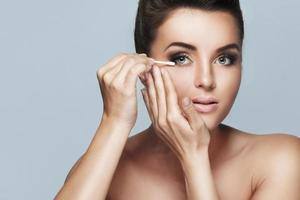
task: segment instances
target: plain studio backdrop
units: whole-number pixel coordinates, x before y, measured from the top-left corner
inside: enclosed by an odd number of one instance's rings
[[[52,199],[61,187],[69,170],[90,144],[102,115],[102,101],[95,71],[109,59],[120,52],[134,52],[134,40],[133,35],[134,23],[138,0],[116,1],[86,1],[72,0],[64,1],[56,0],[46,1],[30,0],[26,1],[16,0],[5,1],[0,0],[0,131],[1,135],[0,200],[37,200]],[[300,28],[299,13],[300,1],[292,0],[279,1],[269,0],[241,0],[245,23],[245,35],[242,82],[238,95],[231,111],[223,122],[241,130],[263,134],[278,132],[300,136],[299,111],[300,96],[299,91],[299,42]],[[150,122],[140,91],[138,91],[139,110],[137,122],[130,135],[134,135],[148,126]],[[138,81],[138,90],[142,88],[142,82]]]

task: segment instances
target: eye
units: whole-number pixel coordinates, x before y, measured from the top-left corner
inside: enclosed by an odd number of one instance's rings
[[[177,53],[177,54],[170,56],[169,60],[173,62],[175,62],[176,65],[184,65],[188,64],[188,61],[192,61],[191,60],[188,55],[187,55],[183,53]]]
[[[225,54],[217,58],[217,62],[218,60],[220,64],[225,65],[230,65],[234,64],[236,60],[236,56],[235,55]]]

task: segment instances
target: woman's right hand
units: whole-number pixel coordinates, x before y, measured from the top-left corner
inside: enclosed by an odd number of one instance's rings
[[[121,54],[114,57],[107,63],[99,69],[97,71],[97,77],[99,84],[102,96],[103,102],[103,118],[106,119],[115,120],[123,125],[129,126],[131,128],[133,127],[136,121],[137,115],[137,99],[136,84],[139,74],[143,82],[144,80],[143,74],[146,72],[149,72],[153,63],[153,59],[146,56],[146,54]]]

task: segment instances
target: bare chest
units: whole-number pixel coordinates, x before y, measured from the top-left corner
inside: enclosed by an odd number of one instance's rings
[[[128,173],[126,177],[120,178],[118,184],[114,184],[113,192],[110,199],[113,200],[122,200],[126,199],[137,200],[143,199],[144,200],[151,200],[155,199],[160,200],[187,200],[185,187],[184,174],[175,174],[172,172],[159,173],[151,170],[140,170],[133,173]],[[252,170],[247,163],[237,162],[231,162],[217,169],[213,170],[213,174],[217,190],[222,200],[231,200],[235,199],[242,200],[249,200],[251,195],[251,190]]]

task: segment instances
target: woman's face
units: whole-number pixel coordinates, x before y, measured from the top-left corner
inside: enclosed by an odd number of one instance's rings
[[[218,102],[216,110],[207,113],[199,112],[209,130],[213,130],[222,122],[229,112],[233,104],[239,89],[241,78],[241,50],[238,29],[233,17],[228,13],[219,11],[213,12],[202,11],[198,9],[193,9],[182,8],[174,10],[159,28],[155,39],[152,44],[149,56],[157,60],[172,61],[176,63],[176,67],[163,66],[169,73],[175,86],[179,102],[186,96],[192,99],[197,96],[204,97],[211,96],[217,99]]]

